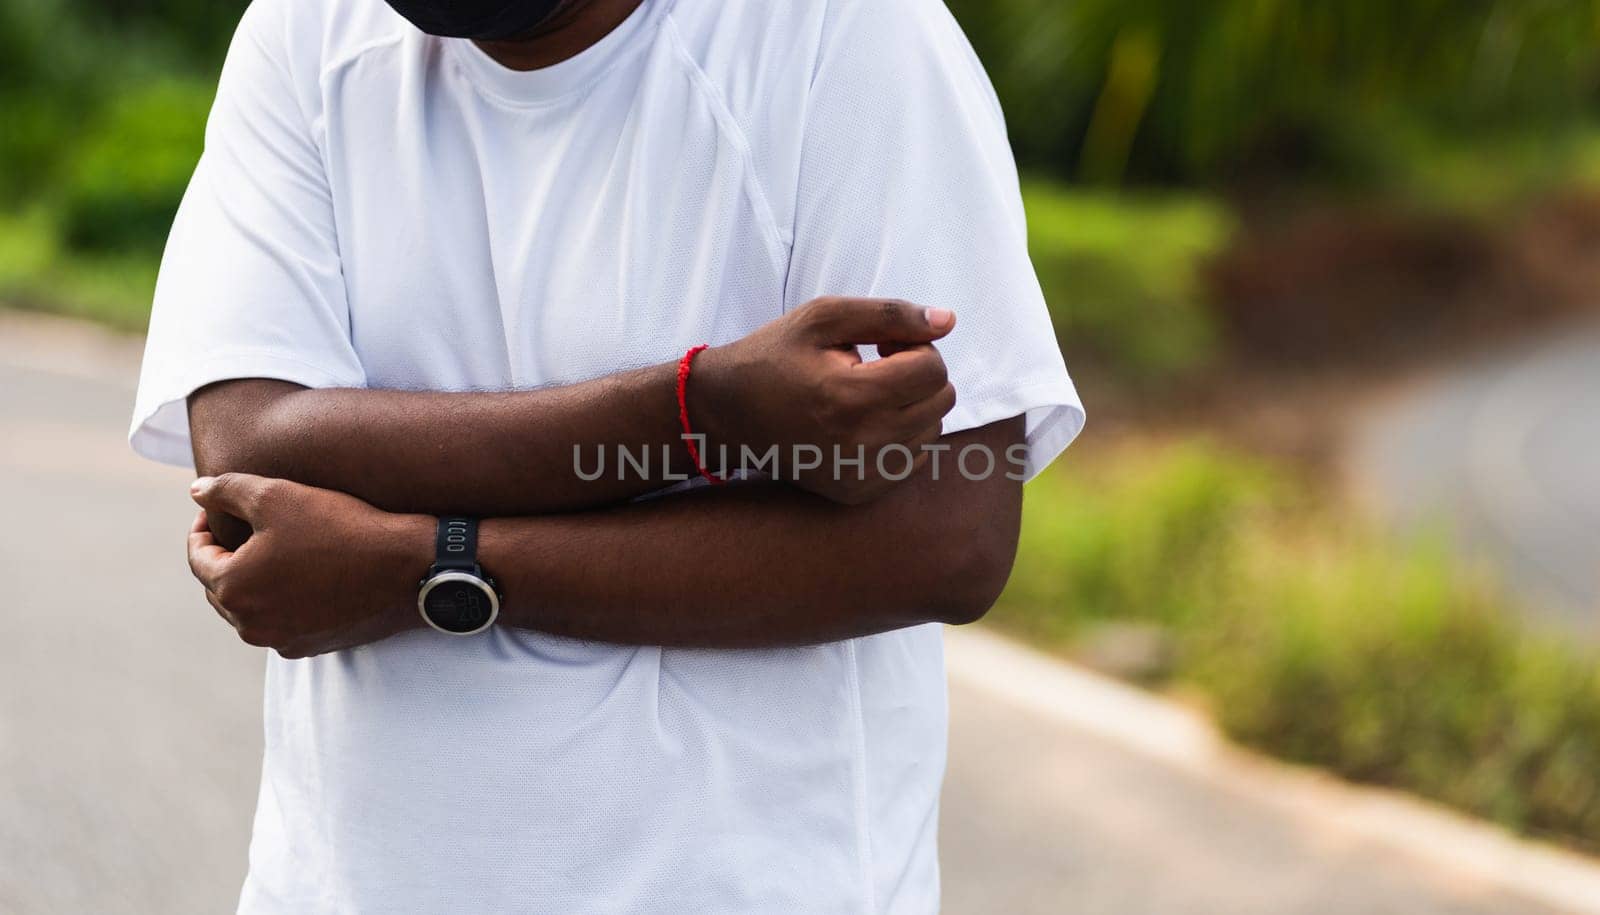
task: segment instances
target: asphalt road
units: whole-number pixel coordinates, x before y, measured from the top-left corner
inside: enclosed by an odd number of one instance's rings
[[[248,826],[258,782],[262,653],[237,642],[199,597],[181,560],[183,536],[192,515],[183,471],[150,466],[130,456],[123,441],[135,359],[129,343],[58,325],[0,316],[0,567],[9,586],[0,651],[0,914],[180,915],[231,911],[245,866]],[[1497,893],[1470,877],[1439,872],[1369,843],[1330,836],[1301,815],[1201,780],[958,683],[952,690],[952,750],[942,829],[947,913],[1010,913],[1297,915],[1301,913],[1530,913],[1551,911]]]
[[[1591,639],[1600,638],[1600,329],[1600,325],[1564,332],[1468,363],[1400,394],[1376,412],[1354,450],[1355,472],[1375,509],[1400,528],[1441,533],[1504,579],[1537,618]]]

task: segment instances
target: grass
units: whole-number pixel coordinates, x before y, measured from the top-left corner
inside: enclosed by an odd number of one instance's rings
[[[1199,694],[1229,736],[1281,757],[1328,768],[1348,778],[1406,789],[1518,829],[1555,836],[1580,847],[1600,848],[1600,671],[1592,652],[1521,628],[1494,587],[1459,568],[1440,544],[1398,545],[1341,519],[1316,501],[1300,481],[1256,460],[1199,442],[1162,448],[1124,447],[1070,461],[1030,484],[1016,571],[991,619],[1001,626],[1070,654],[1106,623],[1136,622],[1159,628],[1172,646],[1166,684]]]

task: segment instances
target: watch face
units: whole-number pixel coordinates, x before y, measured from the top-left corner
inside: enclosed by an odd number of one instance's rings
[[[498,614],[498,598],[486,582],[465,572],[450,572],[435,576],[426,583],[420,600],[422,615],[433,627],[448,633],[465,635],[478,632],[488,627]]]

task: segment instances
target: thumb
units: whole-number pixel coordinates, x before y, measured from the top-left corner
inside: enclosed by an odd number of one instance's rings
[[[263,494],[275,481],[268,478],[246,473],[229,472],[214,476],[199,477],[190,485],[191,498],[210,514],[223,513],[244,520],[253,527],[258,527],[264,501]]]
[[[826,345],[857,344],[913,344],[933,342],[947,335],[955,327],[955,314],[948,309],[924,307],[900,300],[839,298],[819,302],[818,329]]]

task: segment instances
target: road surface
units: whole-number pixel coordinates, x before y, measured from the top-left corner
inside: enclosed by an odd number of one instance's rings
[[[180,915],[231,911],[243,873],[259,765],[261,652],[240,644],[214,616],[188,578],[181,547],[193,510],[186,497],[187,472],[144,464],[129,454],[123,441],[136,358],[132,344],[73,326],[0,315],[0,559],[9,597],[0,649],[0,911],[9,915]],[[1196,777],[958,681],[952,691],[952,749],[942,828],[947,913],[1138,915],[1142,913],[1479,915],[1554,912],[1502,893],[1463,873],[1433,869],[1383,846],[1316,829],[1314,819]]]
[[[1354,473],[1376,511],[1401,529],[1436,529],[1498,571],[1538,618],[1592,639],[1600,638],[1600,327],[1596,326],[1567,331],[1474,361],[1395,397],[1369,421],[1354,450]]]

